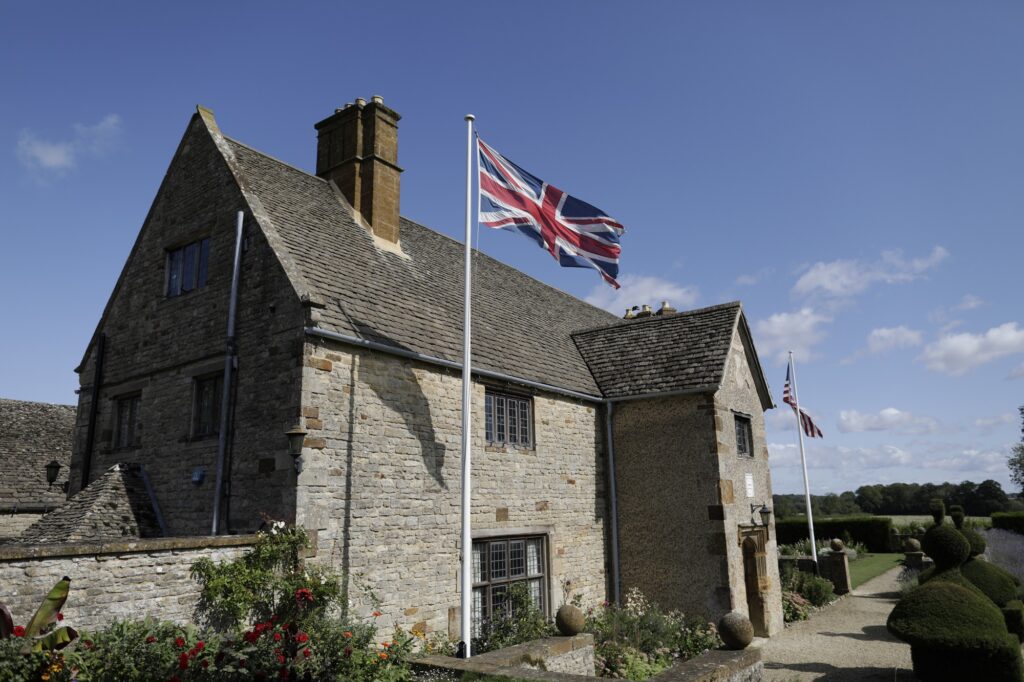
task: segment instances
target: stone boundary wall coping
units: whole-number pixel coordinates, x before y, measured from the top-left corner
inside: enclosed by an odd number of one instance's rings
[[[133,539],[121,541],[114,541],[71,543],[48,545],[28,545],[6,544],[0,545],[0,562],[8,562],[59,557],[93,556],[100,555],[144,553],[166,551],[245,546],[254,544],[258,537],[255,533],[246,535],[203,536]]]
[[[649,680],[649,682],[744,682],[755,682],[763,678],[763,666],[761,648],[749,647],[740,651],[721,649],[711,650],[702,655],[678,664]]]

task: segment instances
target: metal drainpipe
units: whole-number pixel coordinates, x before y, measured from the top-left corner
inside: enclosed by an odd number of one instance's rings
[[[243,211],[239,211],[237,215],[234,260],[230,292],[225,362],[222,383],[222,398],[216,467],[216,475],[211,535],[217,535],[219,530],[221,500],[224,483],[224,466],[230,419],[232,373],[235,367],[237,352],[235,333],[235,326],[237,303],[237,293],[239,279],[244,215]]]
[[[617,493],[613,432],[613,425],[614,403],[609,401],[607,405],[606,418],[606,437],[608,453],[609,480],[611,509],[611,523],[612,583],[613,603],[619,606],[621,593],[619,539]]]
[[[97,355],[94,374],[85,447],[83,457],[81,481],[79,490],[84,489],[89,483],[92,462],[93,446],[95,435],[95,430],[99,404],[99,397],[105,352],[105,345],[106,335],[101,332],[98,337],[96,351]]]

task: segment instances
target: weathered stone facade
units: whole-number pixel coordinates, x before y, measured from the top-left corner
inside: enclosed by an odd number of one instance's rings
[[[26,624],[50,589],[65,575],[73,578],[70,595],[62,611],[68,623],[77,628],[100,629],[117,619],[140,619],[150,615],[159,619],[185,623],[191,621],[198,596],[198,585],[190,576],[190,566],[199,557],[209,557],[215,561],[231,560],[241,555],[255,540],[250,535],[218,538],[187,538],[139,540],[132,542],[88,543],[32,548],[20,546],[0,547],[0,583],[3,587],[3,600],[11,611],[15,624]]]
[[[233,176],[198,115],[191,122],[155,200],[97,329],[106,339],[95,439],[90,470],[92,479],[117,462],[139,462],[146,468],[172,535],[197,535],[210,533],[218,437],[191,438],[194,380],[223,372],[236,213],[245,204]],[[297,416],[304,311],[266,238],[250,225],[245,234],[237,323],[238,357],[234,441],[229,474],[229,528],[245,532],[258,528],[261,512],[291,520],[294,514],[294,474],[284,433]],[[211,239],[207,286],[171,299],[165,295],[167,250],[203,238]],[[97,354],[95,337],[80,369],[80,393],[71,493],[80,488]],[[116,398],[134,394],[140,395],[140,444],[134,448],[114,449]],[[202,483],[191,482],[196,471],[202,472]]]
[[[320,560],[359,577],[383,600],[386,632],[393,623],[436,631],[456,627],[449,613],[460,605],[458,592],[460,488],[461,376],[424,364],[327,342],[306,345],[301,409],[308,434],[298,489],[298,523],[318,531]],[[550,558],[547,590],[549,604],[562,604],[562,583],[567,579],[588,604],[605,599],[605,499],[602,422],[594,406],[555,395],[534,395],[535,441],[530,449],[485,447],[483,413],[485,384],[474,384],[473,530],[475,535],[546,533]]]

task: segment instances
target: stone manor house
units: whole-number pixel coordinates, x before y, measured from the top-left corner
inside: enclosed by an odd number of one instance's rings
[[[223,451],[223,490],[217,511],[219,534],[251,533],[270,517],[300,524],[315,536],[317,559],[361,580],[383,600],[384,622],[458,633],[462,244],[398,214],[401,170],[397,155],[398,114],[376,98],[355,101],[317,123],[316,174],[287,165],[223,134],[210,111],[201,107],[191,119],[82,359],[70,478],[72,495],[121,462],[143,473],[167,536],[209,535],[214,514],[217,461]],[[483,254],[474,254],[473,541],[475,619],[485,618],[500,607],[510,583],[525,582],[541,608],[553,614],[569,589],[591,605],[635,587],[659,604],[715,620],[730,609],[749,613],[760,635],[783,628],[773,524],[757,512],[772,500],[763,414],[773,404],[742,308],[737,302],[682,313],[667,307],[624,320],[567,295]],[[226,334],[238,210],[245,212],[237,302],[236,357],[228,394],[227,433],[220,434]],[[298,461],[290,450],[288,433],[304,435]]]

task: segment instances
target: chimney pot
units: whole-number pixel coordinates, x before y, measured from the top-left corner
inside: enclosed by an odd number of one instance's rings
[[[361,107],[365,106],[366,102],[367,101],[363,98],[356,98],[355,101],[355,105],[359,107]]]
[[[375,104],[383,104],[384,102],[383,97],[379,95],[373,95],[371,99],[371,101]]]
[[[627,320],[635,318],[632,311],[632,308],[627,308],[624,317],[622,318]]]
[[[644,304],[641,309],[636,315],[637,318],[651,317],[653,313],[650,305]]]
[[[668,301],[662,301],[660,310],[655,314],[660,315],[667,315],[674,314],[678,311],[669,305]]]

